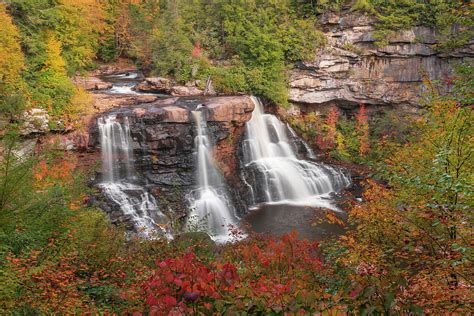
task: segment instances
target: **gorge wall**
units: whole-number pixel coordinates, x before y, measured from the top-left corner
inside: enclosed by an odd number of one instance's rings
[[[474,55],[474,41],[466,46],[447,53],[436,52],[437,36],[434,30],[424,27],[415,27],[388,38],[388,46],[377,47],[373,35],[375,19],[348,10],[340,13],[329,13],[321,15],[318,19],[328,40],[328,44],[317,56],[316,60],[300,63],[291,71],[289,101],[299,106],[304,111],[318,110],[333,104],[343,109],[350,110],[362,102],[372,110],[383,107],[393,107],[403,110],[414,111],[419,105],[423,96],[422,82],[425,77],[431,80],[443,80],[453,75],[454,65],[460,62],[472,63]]]

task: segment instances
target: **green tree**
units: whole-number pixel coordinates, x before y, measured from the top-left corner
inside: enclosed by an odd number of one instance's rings
[[[53,33],[49,32],[46,36],[46,41],[45,54],[46,58],[34,81],[33,99],[42,107],[48,109],[51,114],[59,116],[63,110],[70,101],[75,92],[75,87],[67,75],[66,70],[66,64],[61,55],[61,44],[56,39]]]

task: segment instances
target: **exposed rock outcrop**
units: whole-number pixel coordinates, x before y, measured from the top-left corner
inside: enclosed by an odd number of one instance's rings
[[[136,85],[135,90],[143,92],[152,93],[159,93],[168,94],[174,96],[195,96],[214,95],[216,94],[210,82],[205,89],[201,88],[202,84],[200,80],[195,80],[182,85],[176,83],[170,79],[162,77],[150,77],[143,80],[143,81]]]
[[[331,13],[318,17],[329,42],[326,48],[319,52],[315,60],[301,63],[291,72],[289,101],[314,110],[321,105],[335,104],[341,107],[351,108],[360,103],[369,105],[398,107],[404,109],[413,109],[419,106],[423,93],[422,81],[425,77],[434,80],[445,79],[453,74],[454,65],[459,62],[471,62],[474,55],[474,41],[467,46],[447,54],[437,52],[434,46],[437,42],[435,30],[424,27],[415,27],[409,30],[403,31],[388,39],[389,45],[382,47],[375,46],[374,32],[374,18],[347,11],[340,14]]]
[[[21,135],[38,134],[43,134],[49,131],[49,122],[50,118],[48,112],[44,109],[34,108],[24,112],[22,118],[23,123],[20,132]]]

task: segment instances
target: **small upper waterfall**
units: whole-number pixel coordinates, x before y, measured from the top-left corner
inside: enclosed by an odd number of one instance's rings
[[[119,119],[116,115],[113,114],[98,118],[102,158],[102,181],[99,186],[102,190],[105,196],[117,206],[122,211],[124,215],[129,217],[134,224],[138,232],[146,236],[153,234],[158,227],[156,223],[165,220],[165,215],[159,211],[155,198],[145,190],[142,186],[132,183],[134,175],[133,164],[133,154],[130,142],[130,132],[129,121],[127,117]],[[163,231],[167,236],[167,232]]]
[[[195,139],[196,170],[198,189],[192,193],[191,202],[191,207],[192,211],[189,217],[188,226],[192,229],[204,230],[210,234],[212,239],[219,242],[228,241],[236,237],[232,235],[231,226],[236,226],[236,218],[234,214],[234,210],[227,195],[225,186],[220,174],[214,166],[212,152],[212,145],[208,136],[206,122],[201,111],[193,111],[192,114],[196,124],[196,129],[197,135]]]
[[[251,119],[246,125],[246,138],[243,143],[245,171],[245,180],[252,187],[254,203],[278,202],[287,203],[297,203],[324,206],[332,208],[330,203],[320,198],[332,192],[337,192],[350,184],[350,179],[339,170],[329,166],[299,159],[290,143],[287,133],[288,127],[279,120],[276,116],[263,113],[263,108],[258,98],[253,98],[256,106]],[[308,151],[309,156],[313,153]]]

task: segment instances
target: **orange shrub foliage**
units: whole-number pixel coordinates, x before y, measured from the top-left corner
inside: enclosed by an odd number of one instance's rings
[[[364,104],[360,104],[359,110],[356,116],[356,129],[358,133],[359,147],[359,155],[362,157],[366,155],[369,149],[369,129],[368,118],[366,113],[366,109]]]
[[[66,184],[71,183],[74,179],[73,172],[77,165],[77,158],[72,154],[66,153],[64,157],[53,159],[49,161],[44,159],[37,163],[34,172],[35,186],[40,189],[47,188],[59,184]]]

